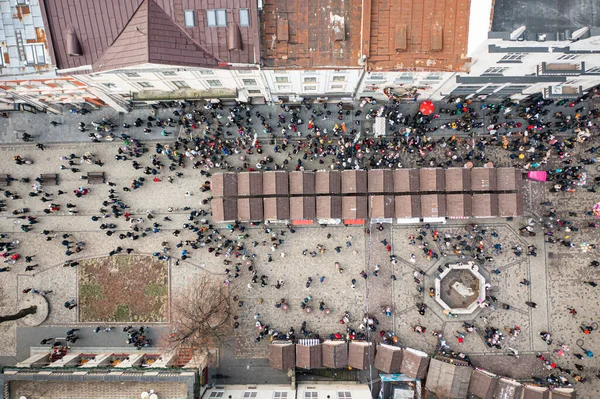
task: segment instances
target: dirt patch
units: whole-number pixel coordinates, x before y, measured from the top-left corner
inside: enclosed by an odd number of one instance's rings
[[[78,288],[79,296],[78,307],[80,322],[168,322],[168,264],[148,256],[123,255],[119,256],[96,258],[80,261]]]

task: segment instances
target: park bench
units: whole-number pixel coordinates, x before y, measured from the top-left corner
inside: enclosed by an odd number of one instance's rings
[[[40,177],[40,183],[43,185],[58,185],[59,183],[58,178],[58,174],[50,173],[52,174],[41,174]]]
[[[7,174],[0,174],[0,185],[7,185],[7,187],[10,183],[10,176]]]
[[[88,172],[87,175],[87,179],[89,184],[104,184],[105,182],[105,177],[104,172]]]

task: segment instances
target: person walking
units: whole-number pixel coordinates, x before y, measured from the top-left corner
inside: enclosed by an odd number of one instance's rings
[[[537,303],[529,301],[527,301],[524,303],[528,306],[532,308],[536,308],[538,307]]]

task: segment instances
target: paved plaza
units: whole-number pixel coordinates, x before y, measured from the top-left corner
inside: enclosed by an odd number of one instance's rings
[[[260,371],[268,355],[269,336],[257,342],[256,320],[284,334],[292,326],[298,333],[304,321],[308,330],[326,339],[331,333],[345,333],[346,327],[359,330],[365,312],[379,320],[377,332],[369,335],[374,342],[381,342],[379,330],[395,333],[403,345],[433,353],[439,348],[440,341],[432,332],[440,333],[452,351],[466,353],[474,365],[523,380],[559,372],[547,370],[537,356],[539,352],[562,368],[575,371],[575,364],[582,364],[587,383],[575,383],[579,396],[592,398],[600,388],[599,369],[594,358],[576,359],[584,348],[600,354],[599,331],[584,335],[579,326],[595,324],[600,318],[598,307],[600,289],[584,282],[600,281],[598,269],[589,265],[598,255],[588,244],[600,244],[600,230],[586,226],[596,219],[586,214],[598,200],[598,195],[581,187],[574,193],[550,192],[553,183],[526,182],[524,190],[526,217],[509,219],[453,220],[433,226],[388,224],[380,231],[376,225],[352,226],[298,226],[293,233],[285,225],[247,226],[245,244],[259,275],[268,276],[268,285],[250,284],[252,275],[243,265],[238,278],[231,278],[231,287],[242,303],[237,310],[239,325],[231,346],[222,352],[229,355],[215,372],[223,376],[233,358]],[[39,341],[76,326],[87,331],[74,346],[89,347],[125,347],[121,332],[94,335],[92,329],[105,323],[83,323],[79,309],[67,310],[62,303],[81,297],[78,291],[79,267],[64,267],[64,262],[108,256],[117,246],[133,249],[132,254],[150,256],[169,246],[168,288],[171,299],[206,274],[225,281],[227,264],[205,248],[191,249],[183,261],[177,243],[195,239],[195,233],[183,227],[193,209],[210,211],[210,204],[201,204],[210,194],[199,189],[207,179],[186,160],[186,167],[161,171],[157,181],[132,167],[131,162],[114,159],[123,141],[92,143],[76,127],[81,117],[68,114],[57,120],[64,125],[50,126],[51,115],[11,114],[10,120],[0,120],[0,169],[17,180],[1,187],[21,197],[17,199],[4,198],[7,210],[0,212],[0,231],[8,237],[1,240],[18,242],[16,250],[22,257],[0,276],[2,314],[14,313],[25,288],[49,291],[50,314],[42,326],[34,328],[19,327],[17,322],[0,323],[0,363],[12,366],[40,347]],[[429,293],[444,264],[469,261],[470,253],[454,250],[463,241],[473,248],[480,246],[482,255],[493,258],[479,265],[479,270],[491,286],[489,306],[478,308],[472,315],[446,315]],[[132,230],[123,217],[102,219],[100,211],[112,188],[134,219],[141,218],[140,227],[151,230],[138,240],[120,239],[118,235]],[[554,219],[567,220],[579,229],[553,228],[553,237],[573,242],[573,247],[547,242],[546,227],[540,223],[552,205],[557,210]],[[149,136],[133,128],[129,133],[147,143],[148,152],[136,160],[143,166],[150,166],[156,142],[172,144],[175,136],[161,137],[158,129]],[[59,186],[43,186],[43,191],[53,194],[49,203],[28,195],[35,178],[44,173],[59,173]],[[78,172],[62,168],[61,156],[82,156],[88,151],[105,165],[77,164]],[[254,165],[267,154],[280,164],[287,155],[273,152],[264,135],[264,154],[246,154],[247,164]],[[502,148],[496,146],[485,151],[496,166],[515,166]],[[485,328],[496,328],[506,335],[499,349],[486,345]],[[28,208],[38,221],[28,233],[21,230],[26,221],[12,214],[19,208]],[[61,236],[72,233],[71,241],[85,243],[81,252],[66,256]],[[43,151],[31,144],[19,142],[17,130],[29,131],[37,142],[48,143]],[[135,110],[133,115],[109,115],[116,123],[132,123],[136,117],[147,117],[148,110]],[[103,171],[109,184],[88,184],[82,174]],[[157,342],[169,331],[168,323],[148,323]],[[239,231],[231,232],[224,226],[216,226],[224,239],[238,240]],[[122,191],[137,177],[146,178],[138,190]],[[305,170],[324,168],[317,160],[304,160]],[[585,166],[590,181],[599,174],[596,165]],[[14,155],[33,160],[32,165],[15,165]],[[107,236],[100,223],[115,223],[114,234]],[[403,166],[416,166],[416,158],[402,154]],[[288,382],[285,373],[267,375],[265,379]],[[520,228],[530,224],[536,236],[522,236]],[[539,337],[542,331],[551,332],[553,343],[549,345]],[[48,215],[44,211],[51,203],[60,204],[60,209]],[[232,167],[242,166],[240,156],[228,157]],[[95,112],[84,121],[100,120],[107,113]],[[91,192],[78,198],[73,192],[83,186]],[[477,331],[465,334],[463,323],[473,324]],[[313,312],[307,314],[300,305],[306,299]],[[271,247],[272,237],[283,241],[274,251]],[[290,307],[286,310],[274,306],[283,299]],[[526,253],[530,245],[537,247],[536,257]],[[350,315],[351,323],[339,324],[347,311]],[[298,156],[292,156],[287,169],[292,171]],[[427,304],[426,312],[420,315],[417,304]],[[413,332],[415,326],[426,327],[427,333]],[[519,257],[512,248],[518,245],[524,250]],[[579,154],[594,142],[576,147]],[[392,315],[387,317],[381,309],[390,306]],[[507,355],[513,350],[519,352],[519,360]],[[437,256],[427,256],[422,248],[431,249]],[[24,271],[29,264],[40,265],[32,271]],[[153,222],[161,225],[157,232],[151,231]],[[34,256],[31,263],[24,262],[24,256]],[[330,312],[319,311],[321,301]],[[537,308],[527,307],[526,302],[536,302]],[[160,110],[165,119],[172,110]],[[32,179],[29,183],[20,182],[21,177]],[[431,153],[444,154],[443,147]],[[415,105],[405,104],[408,113]],[[558,168],[557,159],[548,164]],[[531,285],[520,284],[525,278]],[[274,116],[279,110],[271,107]]]

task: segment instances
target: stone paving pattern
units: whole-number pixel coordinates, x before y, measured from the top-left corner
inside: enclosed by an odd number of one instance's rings
[[[419,232],[420,226],[387,226],[382,232],[373,227],[366,234],[365,227],[298,227],[293,235],[284,226],[270,225],[284,242],[274,253],[268,246],[251,247],[251,241],[270,241],[270,236],[257,227],[248,228],[247,248],[256,255],[254,263],[259,275],[268,275],[270,288],[248,287],[250,273],[242,267],[241,276],[231,284],[244,303],[239,312],[241,325],[236,334],[235,355],[242,359],[266,358],[268,339],[256,344],[255,313],[262,322],[283,332],[292,326],[299,332],[302,321],[307,321],[307,328],[323,336],[345,329],[338,321],[346,310],[352,315],[351,327],[357,328],[364,313],[368,312],[379,319],[381,327],[398,335],[403,344],[433,353],[437,344],[434,335],[413,333],[410,327],[421,323],[430,331],[442,331],[450,347],[473,356],[474,361],[500,371],[509,370],[516,359],[505,356],[507,345],[522,352],[518,377],[548,374],[534,357],[538,351],[548,352],[557,348],[556,343],[565,343],[571,348],[565,357],[551,356],[563,367],[573,368],[575,361],[587,366],[583,373],[592,383],[576,385],[580,395],[588,398],[598,385],[594,380],[597,367],[591,359],[579,361],[571,355],[579,351],[575,343],[584,336],[578,329],[579,323],[598,321],[598,290],[582,283],[599,277],[595,269],[588,266],[595,253],[581,253],[580,242],[599,243],[599,230],[584,228],[590,218],[583,215],[598,200],[596,195],[583,189],[567,194],[549,192],[550,184],[526,183],[526,217],[512,220],[483,219],[476,222],[489,232],[483,237],[487,255],[493,256],[500,273],[495,275],[487,264],[482,271],[489,279],[498,304],[478,311],[471,317],[448,318],[427,294],[439,266],[459,260],[458,254],[450,253],[427,237],[428,245],[441,256],[439,260],[427,260],[418,246],[408,245],[408,237]],[[19,241],[19,252],[24,255],[36,255],[33,262],[41,265],[35,272],[24,272],[24,261],[19,261],[8,273],[0,273],[3,298],[0,312],[14,312],[21,290],[29,287],[55,291],[48,296],[52,309],[44,328],[77,325],[77,312],[64,309],[62,302],[77,297],[77,268],[61,267],[66,257],[59,238],[47,242],[39,232],[44,229],[72,233],[75,240],[85,241],[87,249],[72,258],[104,256],[118,245],[134,248],[137,254],[151,254],[161,248],[160,243],[167,240],[174,258],[179,256],[173,245],[192,236],[188,230],[175,237],[171,233],[187,221],[186,205],[195,209],[209,193],[200,193],[199,186],[206,179],[190,168],[184,169],[182,179],[171,173],[160,174],[162,182],[154,183],[149,178],[140,190],[122,192],[119,187],[128,186],[132,177],[144,176],[127,162],[115,161],[117,143],[50,144],[43,152],[30,145],[19,144],[6,133],[6,126],[0,126],[6,145],[0,149],[0,169],[16,177],[35,177],[41,173],[56,172],[60,174],[61,186],[45,188],[55,194],[58,188],[70,194],[55,197],[62,210],[48,217],[42,211],[47,205],[27,195],[30,184],[14,182],[7,188],[24,196],[21,200],[7,200],[7,211],[0,214],[0,231]],[[117,192],[135,216],[144,217],[143,228],[152,225],[145,217],[147,209],[152,209],[162,227],[161,232],[136,241],[122,241],[115,235],[107,237],[90,218],[107,198],[109,185],[93,185],[91,194],[77,199],[71,192],[86,182],[79,178],[83,172],[104,170],[108,180],[117,183]],[[566,232],[577,246],[571,248],[545,243],[541,226],[534,225],[536,237],[522,237],[516,232],[532,217],[537,220],[547,209],[539,203],[551,200],[560,216],[582,227],[579,232]],[[225,279],[223,260],[202,249],[192,252],[189,259],[170,265],[171,293],[176,294],[205,272]],[[81,141],[81,136],[61,136],[63,129],[49,127],[48,116],[10,115],[9,125],[12,130],[18,118],[30,117],[34,122],[25,127],[35,135],[35,128],[44,139],[56,131],[55,141]],[[516,325],[521,328],[521,334],[513,340],[505,339],[502,350],[488,348],[480,335],[487,325],[503,329]],[[104,167],[82,164],[80,173],[59,170],[60,155],[81,154],[89,150],[106,163]],[[16,327],[14,323],[0,324],[0,356],[16,356]],[[31,233],[22,233],[11,211],[28,206],[40,221]],[[465,235],[467,220],[456,220],[437,227],[441,235]],[[467,336],[463,344],[458,344],[455,336],[464,321],[472,321],[480,331]],[[525,249],[531,242],[538,246],[538,257],[515,256],[510,248],[518,243]],[[512,164],[502,151],[494,147],[489,153],[498,166]],[[584,337],[584,347],[600,351],[598,331]],[[550,329],[556,344],[549,347],[538,337],[538,332]],[[16,166],[11,159],[16,154],[32,158],[34,165]],[[423,292],[419,293],[413,278],[416,270],[424,270]],[[300,300],[312,295],[312,314],[307,314],[300,309]],[[322,244],[327,251],[314,257],[301,255],[303,250],[317,251],[316,244]],[[118,233],[128,229],[128,222],[110,217],[109,221],[118,225]],[[67,215],[66,202],[77,203],[78,216]],[[274,304],[283,297],[291,307],[286,311],[275,308]],[[421,317],[416,308],[418,301],[429,305],[425,315]],[[490,254],[495,243],[502,243],[504,249],[501,255]],[[393,316],[388,318],[379,310],[386,305],[393,306]],[[320,300],[332,310],[327,316],[318,310]],[[279,291],[272,286],[279,278],[286,282]],[[517,284],[523,277],[532,280],[530,287]],[[526,300],[538,302],[538,309],[532,309],[525,305]],[[568,314],[569,305],[579,310],[576,318]],[[587,167],[591,179],[599,173],[595,167]],[[143,112],[136,109],[134,116],[121,117],[130,122]],[[371,274],[377,264],[381,267],[378,278]],[[345,269],[342,275],[335,268],[336,260]],[[249,155],[251,165],[263,156]],[[221,229],[223,236],[237,238],[238,233],[231,234]],[[389,253],[381,242],[385,239],[392,246]],[[320,166],[317,162],[306,161],[307,168]],[[313,280],[311,288],[304,288],[309,275]],[[398,257],[397,265],[390,262],[390,253]],[[11,364],[15,359],[2,357],[3,364]],[[150,164],[146,154],[140,162],[144,166]],[[369,275],[366,281],[358,274],[363,270]],[[165,180],[168,175],[175,177],[172,185]],[[355,290],[349,285],[353,277],[357,281]],[[503,310],[500,304],[510,304],[510,310]],[[73,130],[73,125],[65,125],[65,132]],[[30,340],[24,332],[18,340]],[[578,217],[568,216],[568,211],[577,212]],[[92,342],[81,342],[81,346],[93,346]],[[415,254],[416,263],[410,261],[410,254]],[[168,215],[173,222],[160,221]],[[267,253],[272,254],[272,262],[267,261]],[[30,346],[40,345],[31,339]],[[97,113],[89,119],[100,119]],[[341,246],[341,254],[333,249]],[[493,230],[499,237],[490,237]],[[280,161],[284,155],[275,154]]]

